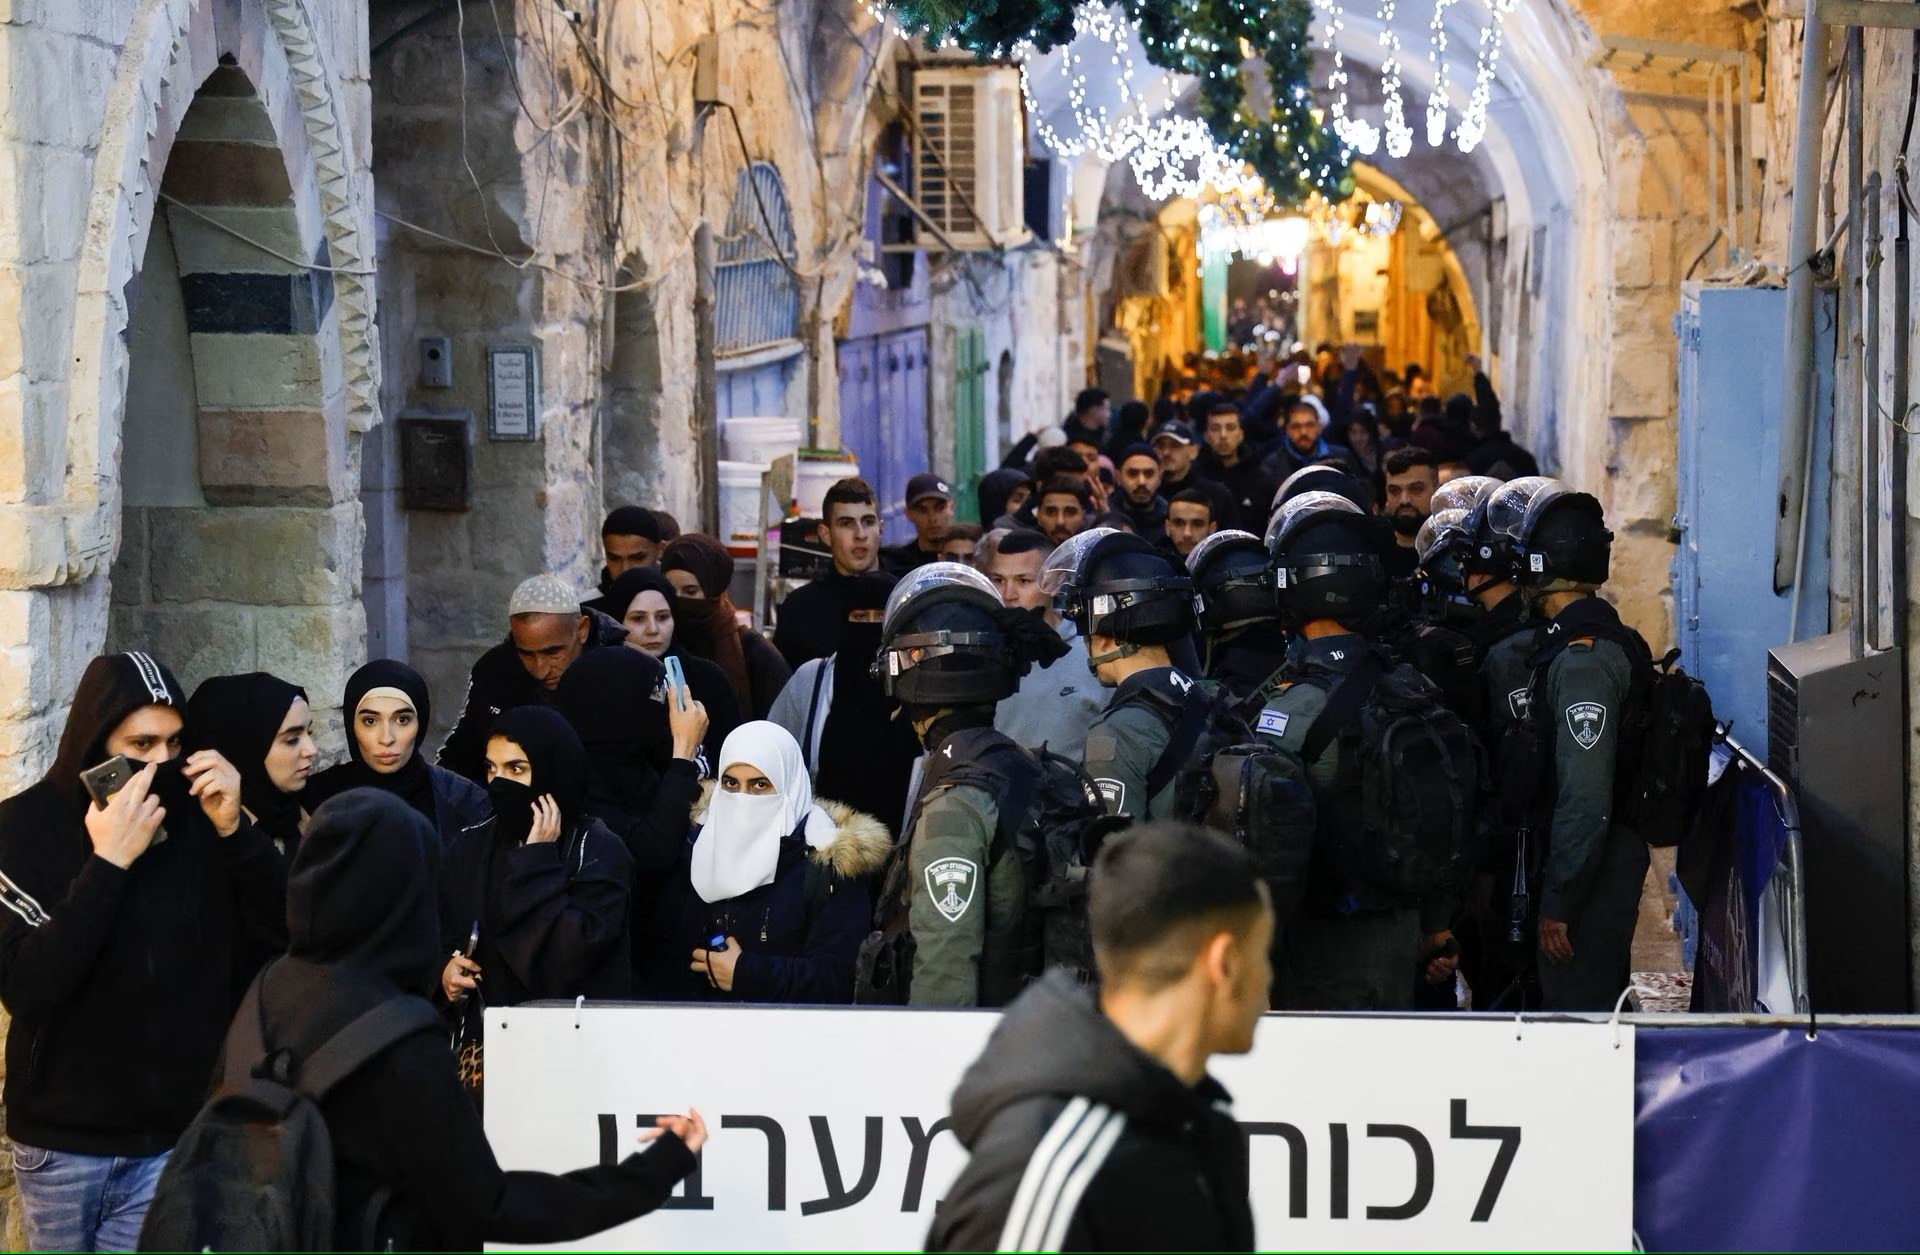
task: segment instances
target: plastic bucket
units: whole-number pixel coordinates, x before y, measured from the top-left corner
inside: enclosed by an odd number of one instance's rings
[[[851,460],[823,460],[801,459],[796,462],[794,477],[793,495],[799,515],[803,517],[817,518],[821,516],[824,496],[833,484],[844,478],[860,476],[858,463]]]
[[[768,465],[777,457],[795,452],[803,439],[804,423],[799,419],[776,416],[727,418],[720,421],[722,444],[725,458],[739,462]]]
[[[767,467],[757,463],[723,460],[718,462],[718,498],[721,539],[735,556],[751,556],[757,552],[763,490],[762,476]],[[771,505],[768,512],[769,521],[777,523],[783,511]]]

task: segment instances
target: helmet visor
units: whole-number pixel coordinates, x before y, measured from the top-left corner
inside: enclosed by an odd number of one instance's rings
[[[1103,527],[1082,532],[1058,546],[1043,565],[1038,581],[1041,592],[1050,597],[1057,597],[1062,590],[1077,583],[1079,571],[1088,553],[1105,538],[1121,534],[1117,528]]]
[[[1433,495],[1430,510],[1436,514],[1444,510],[1456,509],[1469,512],[1489,495],[1501,487],[1504,482],[1494,477],[1469,475],[1452,480],[1436,489]]]
[[[1547,477],[1526,477],[1505,483],[1486,500],[1486,526],[1491,536],[1510,545],[1518,542],[1530,503],[1535,494],[1560,481]]]
[[[900,630],[906,609],[932,591],[941,590],[951,593],[964,591],[981,594],[997,607],[1002,600],[990,581],[974,568],[959,563],[942,561],[923,565],[898,581],[890,593],[884,611],[883,635],[891,641]]]
[[[1271,553],[1284,548],[1289,539],[1311,521],[1329,514],[1341,514],[1364,518],[1365,514],[1350,500],[1331,492],[1314,491],[1304,493],[1284,503],[1274,515],[1268,526],[1265,543]]]
[[[1259,538],[1248,532],[1234,529],[1212,533],[1200,541],[1189,555],[1186,562],[1186,568],[1189,574],[1197,578],[1211,560],[1225,550],[1241,546],[1256,550],[1262,549],[1262,543]]]

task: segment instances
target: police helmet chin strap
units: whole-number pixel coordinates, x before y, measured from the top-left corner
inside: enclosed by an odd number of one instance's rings
[[[1108,663],[1132,657],[1139,653],[1143,646],[1133,642],[1121,642],[1118,649],[1099,654],[1089,653],[1088,664],[1090,672],[1097,673],[1099,667]]]

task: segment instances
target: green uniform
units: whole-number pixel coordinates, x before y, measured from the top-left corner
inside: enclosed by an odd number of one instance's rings
[[[1304,907],[1285,940],[1287,1007],[1294,1010],[1398,1010],[1411,1008],[1415,965],[1420,950],[1421,912],[1419,907],[1342,872],[1332,861],[1333,834],[1358,829],[1360,799],[1340,787],[1340,749],[1336,738],[1316,761],[1305,764],[1320,813],[1321,837],[1317,841]],[[1373,647],[1357,633],[1301,641],[1288,671],[1291,679],[1273,692],[1256,722],[1256,733],[1285,751],[1301,759],[1308,734],[1327,704],[1330,691]]]
[[[1632,682],[1629,655],[1615,642],[1603,638],[1572,641],[1548,666],[1539,716],[1550,740],[1555,785],[1539,909],[1541,917],[1567,923],[1574,957],[1563,963],[1540,956],[1540,978],[1546,1007],[1553,1010],[1610,1011],[1630,980],[1632,942],[1649,855],[1639,834],[1613,819],[1620,724]]]
[[[1117,687],[1109,707],[1088,729],[1082,766],[1099,789],[1111,814],[1128,814],[1141,823],[1173,814],[1174,788],[1171,779],[1156,794],[1147,798],[1149,777],[1166,750],[1174,732],[1166,716],[1147,701],[1149,691],[1182,704],[1196,683],[1171,666],[1134,673]]]
[[[1518,848],[1515,830],[1521,825],[1517,807],[1503,796],[1502,787],[1507,777],[1501,757],[1511,734],[1525,723],[1532,675],[1532,656],[1538,644],[1539,621],[1526,618],[1521,597],[1516,592],[1497,605],[1475,631],[1483,646],[1479,677],[1482,688],[1482,722],[1475,730],[1492,763],[1491,793],[1482,799],[1482,839],[1471,874],[1481,880],[1481,893],[1467,895],[1472,925],[1461,932],[1462,968],[1474,991],[1475,1007],[1485,1009],[1504,997],[1503,1006],[1516,1006],[1509,991],[1534,967],[1508,940],[1512,926],[1512,891]]]

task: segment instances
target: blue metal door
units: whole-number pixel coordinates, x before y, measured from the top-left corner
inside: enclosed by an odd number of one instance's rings
[[[924,327],[886,335],[840,342],[838,355],[841,392],[841,443],[858,460],[863,476],[874,486],[883,522],[883,537],[887,543],[900,543],[913,535],[901,501],[909,477],[931,467],[928,446],[928,339]]]

